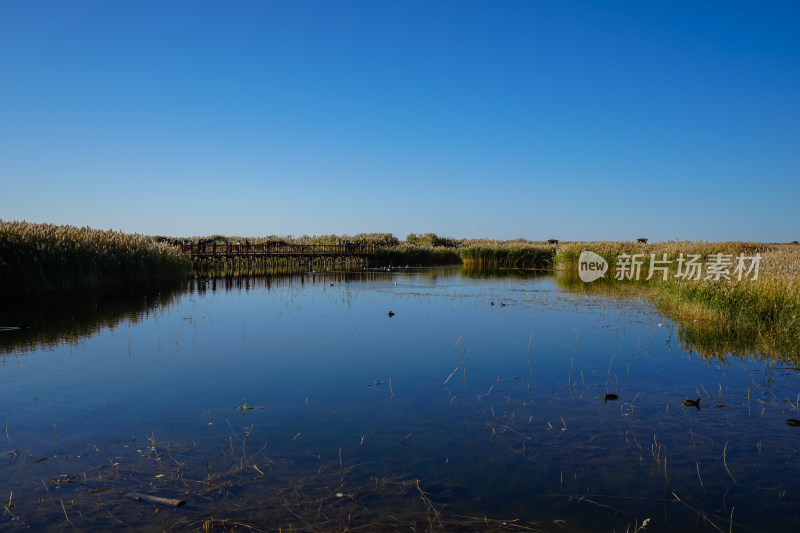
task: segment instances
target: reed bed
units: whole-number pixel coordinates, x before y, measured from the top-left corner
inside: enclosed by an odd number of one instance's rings
[[[456,265],[461,263],[461,259],[457,250],[452,248],[428,246],[421,246],[406,244],[395,246],[378,250],[373,260],[376,266],[431,266]]]
[[[447,237],[441,237],[434,233],[418,234],[412,233],[406,236],[406,243],[411,245],[437,247],[441,247],[456,248],[461,246],[467,241],[464,239],[458,239]]]
[[[143,286],[184,280],[191,271],[190,260],[173,247],[163,243],[157,243],[142,236],[70,226],[0,221],[0,296],[10,294]]]
[[[386,247],[397,246],[401,244],[398,238],[390,233],[360,233],[352,235],[345,234],[339,235],[332,234],[322,235],[281,236],[277,235],[257,236],[214,235],[206,236],[197,236],[185,238],[159,237],[160,240],[169,241],[185,241],[224,244],[228,242],[234,243],[239,242],[243,243],[248,242],[253,245],[262,245],[267,243],[276,244],[334,245],[346,242],[359,242],[368,245],[382,246]]]
[[[183,239],[161,238],[165,240],[200,243],[224,245],[229,242],[256,245],[262,245],[267,243],[280,244],[334,245],[346,242],[357,242],[381,248],[371,262],[369,266],[396,266],[400,265],[429,266],[465,264],[472,267],[493,268],[553,269],[556,247],[543,242],[520,239],[508,241],[484,239],[461,239],[440,236],[434,233],[409,234],[403,242],[391,233],[360,233],[353,235],[325,235],[281,236],[249,237],[216,235]]]
[[[552,269],[554,265],[556,246],[538,243],[514,241],[509,242],[489,243],[471,243],[459,249],[459,256],[465,265],[483,268],[508,268],[531,269]]]
[[[473,268],[494,269],[498,268],[521,269],[553,269],[556,247],[543,242],[518,239],[509,241],[482,239],[459,239],[438,236],[434,233],[428,233],[423,235],[409,234],[405,242],[381,252],[378,259],[379,263],[426,265],[463,265]]]
[[[649,267],[651,254],[655,254],[656,259],[660,259],[664,253],[670,258],[676,258],[681,254],[699,254],[704,260],[711,254],[719,253],[730,254],[736,256],[741,253],[748,256],[778,247],[793,245],[771,245],[762,243],[734,241],[722,242],[692,241],[668,241],[652,243],[643,243],[627,241],[611,241],[583,242],[577,241],[563,244],[558,247],[555,262],[562,269],[577,271],[577,266],[579,255],[586,250],[594,252],[604,258],[611,267],[610,271],[613,276],[613,267],[617,257],[623,254],[633,255],[640,254],[645,266]]]

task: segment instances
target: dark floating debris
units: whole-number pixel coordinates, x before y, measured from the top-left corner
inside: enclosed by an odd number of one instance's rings
[[[786,422],[786,424],[792,427],[800,427],[800,420],[792,419],[787,419]]]
[[[395,312],[394,314],[393,311],[390,310],[388,313],[388,316],[391,317],[395,316]]]
[[[618,395],[613,393],[605,393],[604,396],[604,402],[610,401],[617,400],[619,399]]]
[[[155,504],[159,504],[171,506],[176,506],[176,507],[185,505],[186,501],[184,500],[166,498],[139,493],[131,492],[124,495],[126,496],[124,497]]]
[[[386,384],[387,381],[385,380],[377,380],[372,383],[366,385],[368,386],[378,386]]]
[[[489,303],[491,304],[489,305],[494,306],[495,305],[493,301]]]
[[[726,407],[726,405],[721,403],[719,403],[715,405],[715,407],[720,408]]]
[[[682,402],[682,405],[689,407],[694,407],[698,409],[699,411],[700,407],[700,404],[701,398],[696,398],[698,399],[694,400],[687,399]]]

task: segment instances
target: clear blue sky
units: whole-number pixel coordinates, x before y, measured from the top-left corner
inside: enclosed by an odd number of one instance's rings
[[[571,2],[249,1],[189,2],[4,0],[0,5],[0,218],[182,236],[218,233],[245,235],[380,232],[430,232],[457,237],[612,240],[631,238],[790,241],[800,237],[800,2]]]

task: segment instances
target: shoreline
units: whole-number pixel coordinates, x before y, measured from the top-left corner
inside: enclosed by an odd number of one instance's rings
[[[746,337],[767,338],[766,346],[779,353],[800,345],[800,246],[793,244],[772,244],[745,242],[684,242],[671,241],[660,243],[611,242],[570,242],[559,245],[530,241],[494,241],[439,238],[433,233],[404,242],[389,234],[372,233],[353,236],[287,237],[280,241],[327,245],[348,238],[379,247],[376,254],[365,259],[365,267],[403,266],[462,266],[478,269],[530,269],[565,272],[569,288],[595,291],[599,288],[632,289],[651,300],[668,315],[679,320],[692,320],[707,330],[738,332]],[[198,275],[214,273],[215,268],[192,260],[165,237],[151,237],[69,226],[0,221],[0,294],[6,297],[51,296],[66,292],[144,289],[176,285]],[[764,259],[758,280],[697,280],[616,281],[612,279],[614,262],[622,254],[642,254],[644,271],[649,267],[649,257],[695,253],[705,259],[714,254],[758,254]],[[604,282],[586,283],[577,280],[579,254],[584,250],[594,250],[612,266]],[[228,276],[269,274],[279,270],[279,262],[268,260],[255,264],[243,259],[224,264],[221,274]],[[223,242],[232,237],[214,236],[206,240]],[[258,243],[267,239],[253,238],[247,242]]]

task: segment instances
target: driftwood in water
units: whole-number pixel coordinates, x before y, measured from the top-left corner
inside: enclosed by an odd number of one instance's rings
[[[157,504],[172,506],[183,506],[186,502],[185,500],[165,498],[161,497],[138,493],[131,492],[126,494],[125,493],[125,497],[143,501],[150,503]]]

